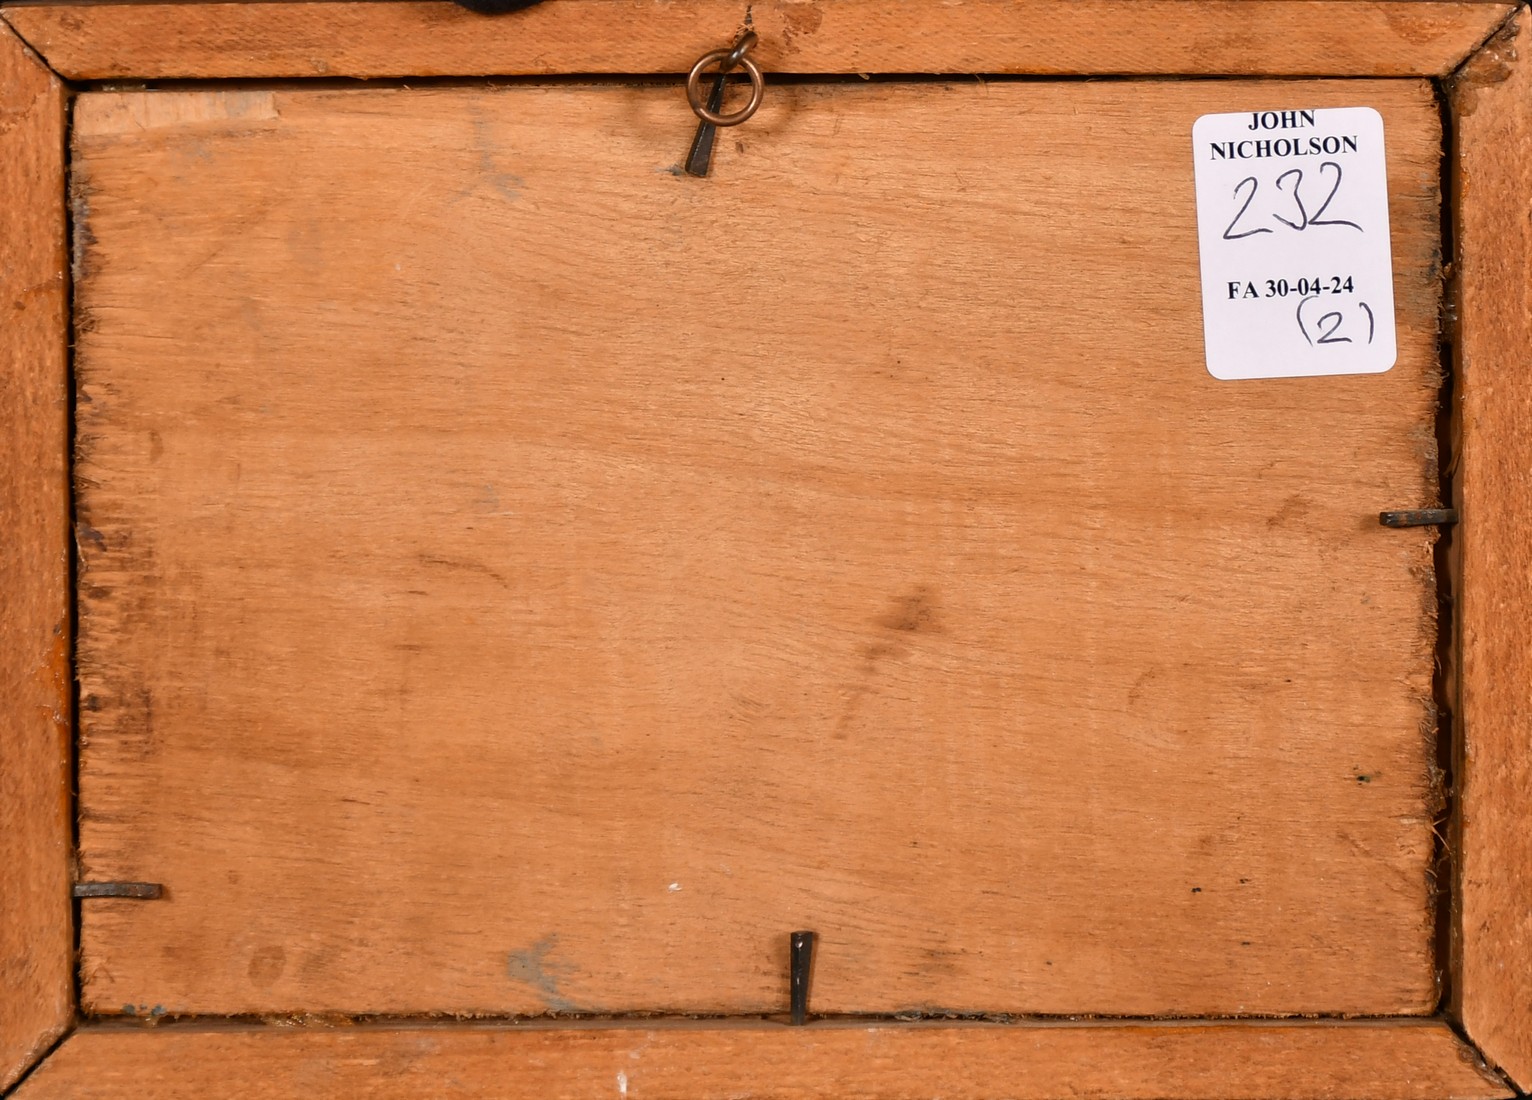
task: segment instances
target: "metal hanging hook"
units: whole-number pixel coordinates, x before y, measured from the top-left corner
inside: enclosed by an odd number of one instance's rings
[[[694,113],[705,123],[725,127],[738,125],[748,120],[760,106],[764,92],[764,77],[759,67],[748,55],[758,40],[754,31],[745,31],[732,47],[710,51],[696,62],[689,73],[686,86],[688,101]],[[751,85],[751,98],[743,108],[729,114],[719,113],[722,88],[728,73],[741,67],[749,77]],[[702,95],[701,82],[706,69],[718,65],[713,91],[705,103]]]
[[[741,36],[730,51],[723,66],[723,71],[728,71],[740,66],[749,50],[755,45],[758,38],[754,31],[746,31]]]

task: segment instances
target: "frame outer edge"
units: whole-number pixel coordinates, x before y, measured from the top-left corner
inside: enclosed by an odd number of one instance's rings
[[[1458,1007],[1465,1030],[1481,1051],[1523,1089],[1532,1088],[1532,822],[1526,807],[1532,795],[1532,13],[1526,8],[1466,64],[1451,85],[1451,106],[1456,123],[1457,229],[1460,307],[1457,363],[1461,441],[1457,482],[1461,496],[1462,589],[1460,622],[1462,749],[1460,777],[1461,838]]]
[[[1445,77],[1515,8],[1508,0],[753,0],[748,14],[761,39],[755,56],[768,73],[991,73],[1041,75],[1171,75]],[[684,74],[701,50],[737,35],[746,6],[731,0],[561,0],[490,18],[435,0],[278,0],[106,3],[47,0],[0,6],[0,13],[65,79],[77,80],[495,77],[583,74]]]
[[[423,1095],[506,1100],[569,1100],[610,1095],[701,1100],[747,1095],[787,1100],[842,1096],[873,1100],[913,1100],[938,1095],[956,1100],[1047,1100],[1065,1095],[1123,1100],[1223,1100],[1497,1100],[1512,1091],[1479,1064],[1473,1052],[1442,1021],[1385,1019],[1368,1021],[1106,1022],[947,1026],[814,1023],[797,1029],[774,1023],[673,1022],[665,1026],[541,1027],[535,1024],[361,1025],[337,1028],[240,1025],[81,1028],[20,1088],[15,1100],[193,1100],[230,1094],[253,1100],[367,1096],[371,1100],[410,1100]]]
[[[70,556],[69,541],[66,222],[64,200],[66,96],[64,87],[11,30],[0,22],[0,360],[0,523],[5,546],[0,556],[0,901],[0,1089],[11,1085],[68,1029],[74,1014],[71,791]]]

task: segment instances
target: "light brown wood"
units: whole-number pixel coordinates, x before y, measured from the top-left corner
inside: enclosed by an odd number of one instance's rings
[[[1532,1087],[1532,835],[1526,812],[1532,796],[1532,555],[1532,219],[1532,17],[1521,13],[1521,27],[1489,45],[1468,67],[1453,92],[1460,284],[1459,371],[1461,442],[1456,485],[1461,503],[1461,705],[1464,744],[1460,766],[1461,861],[1461,1014],[1470,1037],[1525,1088]]]
[[[551,0],[511,16],[483,17],[448,3],[388,2],[247,3],[49,4],[6,7],[5,16],[62,74],[73,79],[256,77],[407,77],[582,73],[685,73],[702,52],[732,40],[748,18],[761,37],[756,56],[771,73],[939,73],[1331,75],[1441,75],[1453,70],[1513,9],[1508,3],[1388,1],[1317,3],[1306,0],[914,0],[765,0],[747,5],[733,0]]]
[[[215,1095],[238,1095],[246,1100],[328,1096],[375,1100],[429,1096],[521,1100],[715,1100],[746,1095],[763,1100],[808,1100],[832,1095],[839,1100],[1049,1100],[1062,1096],[1108,1100],[1228,1100],[1488,1100],[1509,1095],[1446,1026],[1426,1021],[1335,1023],[904,1025],[818,1024],[803,1028],[755,1024],[563,1027],[456,1025],[394,1028],[371,1026],[338,1030],[245,1027],[216,1030],[175,1026],[156,1029],[93,1028],[77,1033],[17,1095],[17,1100],[114,1100],[151,1094],[159,1100],[196,1100]]]
[[[0,27],[0,395],[0,687],[0,1090],[11,1084],[63,1031],[72,1013],[72,913],[69,899],[71,828],[69,812],[70,655],[67,449],[66,290],[64,238],[64,100],[60,84],[7,28]]]
[[[770,1012],[785,1008],[787,931],[821,931],[814,1004],[819,1012],[1429,1013],[1437,1002],[1431,928],[1434,595],[1430,532],[1381,529],[1377,510],[1434,501],[1439,120],[1427,83],[858,84],[776,87],[758,119],[723,143],[712,179],[677,176],[693,121],[673,89],[612,86],[420,91],[203,91],[83,95],[76,108],[83,861],[92,876],[165,882],[164,901],[85,903],[83,995],[96,1012]],[[1372,103],[1388,124],[1401,360],[1387,375],[1237,384],[1213,381],[1203,363],[1188,133],[1201,112]]]

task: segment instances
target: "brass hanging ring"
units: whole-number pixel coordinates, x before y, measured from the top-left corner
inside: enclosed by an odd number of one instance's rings
[[[732,48],[714,50],[702,56],[692,68],[687,78],[686,91],[690,107],[699,118],[716,126],[725,127],[738,125],[752,117],[762,102],[764,91],[764,78],[760,69],[747,53],[756,42],[756,33],[747,31]],[[735,68],[743,68],[749,77],[751,85],[751,98],[744,107],[732,113],[723,114],[710,110],[706,105],[701,86],[704,70],[715,65],[719,66],[716,76],[720,80]]]

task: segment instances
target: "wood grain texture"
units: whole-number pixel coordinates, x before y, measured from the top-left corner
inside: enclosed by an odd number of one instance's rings
[[[49,4],[6,7],[3,14],[58,71],[71,79],[263,77],[395,77],[687,72],[700,54],[737,36],[746,12],[761,39],[755,55],[769,73],[940,73],[1330,75],[1441,75],[1454,69],[1511,10],[1511,4],[1378,0],[1320,3],[1304,0],[863,0],[765,0],[747,6],[732,0],[550,0],[526,11],[492,20],[445,2],[242,3]]]
[[[154,1029],[92,1028],[77,1033],[17,1095],[16,1100],[105,1100],[152,1095],[159,1100],[196,1100],[215,1095],[238,1095],[246,1100],[310,1097],[404,1100],[424,1095],[512,1100],[717,1100],[745,1096],[766,1100],[929,1100],[1050,1100],[1060,1096],[1104,1100],[1485,1100],[1510,1095],[1442,1023],[1354,1023],[919,1025],[728,1025],[514,1027],[464,1024],[418,1027],[362,1027],[339,1030],[244,1027],[215,1030],[176,1026]]]
[[[1152,84],[850,84],[780,87],[703,182],[675,172],[693,125],[673,88],[96,93],[76,105],[83,861],[93,877],[165,882],[163,902],[87,901],[83,929],[85,998],[95,1012],[770,1012],[785,1007],[787,931],[819,929],[816,1011],[1166,1014],[1432,1011],[1433,591],[1430,532],[1381,529],[1378,510],[1434,501],[1439,121],[1426,83]],[[1201,112],[1365,103],[1388,124],[1401,361],[1384,376],[1220,384],[1203,365],[1188,133]]]
[[[69,528],[64,190],[64,99],[61,85],[7,28],[0,27],[0,362],[0,579],[0,1090],[8,1085],[61,1034],[72,1014],[72,911],[69,897],[72,830],[70,819]]]
[[[1468,1034],[1523,1087],[1532,1087],[1532,835],[1526,808],[1532,796],[1532,487],[1532,133],[1532,17],[1522,12],[1519,27],[1488,46],[1465,71],[1453,92],[1456,133],[1461,329],[1458,340],[1461,436],[1457,483],[1462,519],[1456,537],[1461,544],[1460,703],[1463,725],[1461,772],[1460,1009]]]

